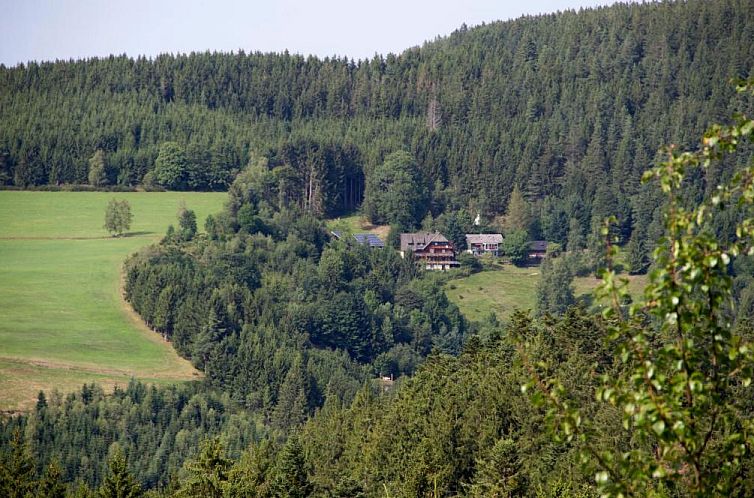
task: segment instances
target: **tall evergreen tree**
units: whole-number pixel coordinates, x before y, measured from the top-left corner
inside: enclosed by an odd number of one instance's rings
[[[530,207],[517,184],[511,193],[505,215],[504,222],[505,229],[509,231],[521,230],[529,232],[531,223],[531,212]]]
[[[298,435],[294,434],[289,437],[285,445],[278,456],[273,484],[274,493],[276,497],[285,498],[305,498],[311,496],[313,490],[313,486],[309,479],[308,470],[309,467],[304,457],[303,450]]]
[[[35,463],[32,457],[20,431],[16,430],[10,443],[9,451],[0,454],[0,495],[10,498],[25,498],[34,494],[36,487],[36,480]]]
[[[98,490],[98,496],[102,498],[137,498],[143,495],[141,486],[128,470],[126,460],[119,446],[108,460],[108,471],[102,484]]]
[[[51,462],[45,469],[44,473],[39,482],[36,494],[39,498],[64,498],[66,495],[66,488],[62,480],[61,470],[57,462]]]
[[[227,484],[232,462],[225,455],[225,451],[218,438],[204,440],[197,456],[185,465],[186,478],[181,481],[177,495],[183,497],[200,498],[222,498]]]
[[[575,303],[574,293],[572,285],[573,278],[567,265],[563,258],[553,260],[546,257],[540,267],[540,271],[541,275],[536,290],[536,313],[541,316],[545,314],[558,315],[562,314]]]

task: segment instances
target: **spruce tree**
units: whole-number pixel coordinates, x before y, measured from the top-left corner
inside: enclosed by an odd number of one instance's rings
[[[46,468],[41,480],[39,482],[37,490],[37,496],[41,498],[64,498],[66,495],[66,488],[62,481],[61,470],[57,462],[52,461]]]
[[[143,495],[141,486],[138,482],[128,470],[126,460],[120,448],[116,448],[113,454],[108,460],[108,471],[104,481],[97,491],[100,498],[137,498]]]
[[[196,214],[193,210],[185,209],[181,209],[179,215],[179,228],[178,235],[182,241],[189,241],[193,239],[196,234],[197,230]]]
[[[313,489],[313,485],[309,480],[308,469],[308,465],[304,457],[302,445],[297,434],[292,434],[278,456],[275,472],[275,476],[273,485],[275,496],[281,498],[305,498],[311,496]]]
[[[575,303],[574,293],[572,285],[573,276],[571,274],[566,261],[562,259],[554,260],[546,257],[540,267],[540,271],[541,275],[536,290],[536,313],[541,316],[546,314],[557,315],[561,315],[571,306]]]
[[[5,454],[0,454],[0,496],[11,498],[24,498],[32,495],[37,485],[36,480],[35,463],[24,440],[20,430],[16,430],[10,443],[10,451]]]
[[[227,485],[229,473],[233,462],[225,456],[225,450],[218,438],[212,438],[204,441],[198,455],[192,460],[187,462],[184,467],[187,474],[186,478],[181,481],[177,496],[191,498],[221,498]]]
[[[518,453],[517,442],[510,438],[502,438],[497,441],[486,458],[478,462],[478,468],[471,486],[471,497],[490,498],[506,498],[525,495],[527,481],[524,468]]]
[[[626,257],[628,269],[628,273],[632,275],[645,274],[649,265],[649,258],[646,250],[644,241],[640,239],[639,234],[634,234],[629,241],[626,247],[627,256]]]

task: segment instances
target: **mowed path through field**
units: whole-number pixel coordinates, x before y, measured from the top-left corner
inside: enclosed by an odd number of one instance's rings
[[[176,224],[176,214],[181,202],[195,211],[200,227],[208,214],[220,211],[226,195],[222,193],[150,193],[22,192],[0,191],[0,410],[11,411],[31,407],[40,389],[49,390],[56,388],[63,392],[79,388],[83,383],[95,381],[108,387],[127,383],[131,377],[157,383],[166,383],[197,378],[199,374],[157,334],[148,330],[122,299],[120,273],[124,259],[139,248],[159,240],[169,224]],[[128,236],[112,239],[103,228],[105,206],[113,197],[130,201],[134,217]]]

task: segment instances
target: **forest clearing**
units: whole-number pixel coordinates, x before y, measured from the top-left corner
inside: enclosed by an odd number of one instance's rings
[[[460,279],[449,280],[445,287],[448,298],[457,305],[466,318],[475,321],[483,319],[491,313],[495,313],[498,319],[507,319],[515,309],[532,311],[535,307],[537,286],[541,274],[537,266],[523,267],[501,264]],[[573,288],[575,297],[582,301],[590,297],[594,290],[601,281],[593,276],[573,278]],[[634,301],[640,300],[647,281],[647,275],[621,275],[629,280],[629,291]]]

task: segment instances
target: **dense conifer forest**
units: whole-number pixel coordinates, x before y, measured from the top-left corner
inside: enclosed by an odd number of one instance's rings
[[[469,29],[464,26],[448,36],[399,53],[361,61],[258,53],[162,55],[151,59],[122,56],[78,61],[34,62],[0,70],[0,142],[2,183],[24,187],[89,182],[90,158],[102,150],[105,170],[96,183],[127,186],[141,183],[172,189],[225,189],[255,155],[265,156],[287,184],[292,200],[321,216],[350,211],[361,203],[364,182],[390,152],[408,150],[431,197],[431,214],[467,208],[491,216],[503,213],[515,184],[537,208],[537,230],[548,240],[565,243],[570,219],[589,232],[592,218],[614,213],[624,220],[626,236],[636,227],[642,240],[659,201],[640,188],[639,178],[663,144],[690,146],[707,125],[739,108],[729,80],[748,75],[754,61],[752,4],[744,0],[697,1],[630,4],[493,23]]]
[[[722,414],[726,425],[703,436],[701,449],[687,449],[686,426],[672,425],[654,390],[651,427],[662,444],[655,444],[636,420],[636,433],[613,431],[628,424],[620,405],[604,387],[609,379],[632,379],[634,364],[615,355],[620,336],[643,330],[642,344],[666,345],[670,312],[680,324],[700,320],[718,335],[710,341],[726,354],[699,368],[700,377],[750,356],[740,341],[751,337],[754,267],[739,240],[750,236],[750,146],[754,125],[742,118],[736,131],[716,129],[703,145],[718,152],[680,165],[673,155],[655,171],[663,144],[694,151],[708,126],[752,109],[751,97],[737,92],[733,80],[753,77],[754,4],[744,0],[691,1],[606,6],[461,29],[403,53],[360,61],[257,53],[165,55],[152,59],[126,57],[33,63],[0,70],[0,181],[7,188],[57,188],[62,185],[183,190],[228,190],[226,209],[202,221],[206,232],[198,234],[196,216],[185,210],[159,243],[131,256],[124,265],[126,297],[148,325],[205,374],[201,381],[176,387],[151,387],[135,382],[109,396],[93,384],[74,394],[41,393],[34,412],[0,421],[0,492],[10,496],[138,496],[147,490],[157,496],[497,496],[578,497],[617,492],[620,477],[636,497],[649,488],[659,496],[684,496],[705,483],[704,448],[735,447],[730,476],[717,482],[719,495],[744,496],[752,487],[751,417]],[[359,209],[374,222],[391,224],[391,242],[402,229],[439,228],[454,240],[470,229],[474,215],[526,240],[542,238],[591,261],[578,263],[589,271],[612,265],[616,246],[622,246],[629,272],[656,271],[648,308],[628,311],[628,295],[613,287],[614,313],[600,315],[579,306],[540,314],[517,313],[504,323],[493,315],[469,323],[443,293],[444,277],[425,272],[392,249],[376,250],[331,237],[323,220]],[[748,367],[731,368],[731,386],[714,381],[720,407],[737,397],[736,414],[754,414],[746,395]],[[599,459],[601,475],[584,463],[584,440],[573,437],[583,417],[590,420],[598,459],[612,451],[627,469]],[[641,468],[649,484],[630,474],[631,460],[662,446],[671,456],[658,467]],[[683,268],[668,256],[674,232],[690,254]],[[705,393],[687,367],[683,386]],[[726,197],[714,188],[720,183],[744,186]],[[688,275],[688,286],[668,284],[674,271]],[[602,274],[607,296],[616,275]],[[640,182],[647,169],[661,183]],[[698,232],[683,210],[698,214]],[[694,365],[684,349],[679,364]],[[521,387],[539,388],[538,398]],[[707,201],[709,210],[692,211]]]

